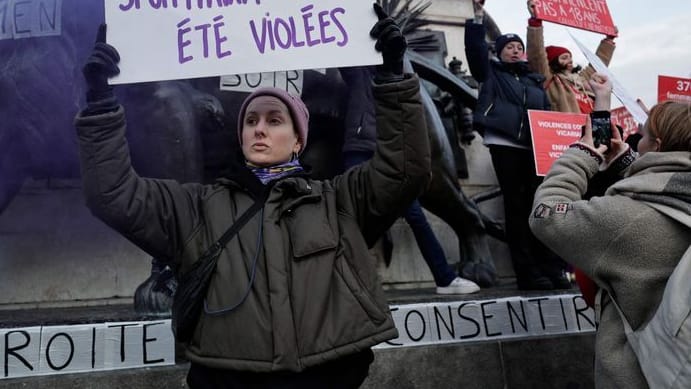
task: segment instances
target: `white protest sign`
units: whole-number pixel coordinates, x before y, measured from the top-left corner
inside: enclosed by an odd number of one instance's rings
[[[0,380],[20,377],[61,374],[170,365],[175,364],[175,343],[169,318],[157,321],[101,323],[54,326],[39,326],[23,328],[0,328]]]
[[[568,33],[586,57],[595,70],[599,73],[606,75],[612,83],[613,88],[613,92],[632,115],[637,122],[642,124],[646,122],[648,116],[638,103],[633,99],[620,82],[618,82],[612,73],[605,64],[601,61],[599,57],[589,50],[577,39],[570,32]]]
[[[119,50],[121,74],[110,81],[115,84],[191,78],[232,74],[256,73],[313,68],[381,64],[381,55],[375,51],[373,39],[368,34],[377,19],[370,0],[322,0],[318,2],[273,0],[105,0],[105,14],[108,27],[107,42]]]

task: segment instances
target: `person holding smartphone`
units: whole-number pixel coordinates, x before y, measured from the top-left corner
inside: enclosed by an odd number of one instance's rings
[[[596,120],[588,121],[582,138],[568,149],[554,164],[536,193],[529,224],[536,236],[561,257],[581,270],[601,288],[613,295],[634,330],[644,325],[657,310],[669,276],[691,243],[691,229],[668,215],[688,215],[691,211],[691,104],[670,101],[659,104],[652,108],[636,153],[622,140],[619,132],[614,130],[608,144],[595,145],[593,132]],[[627,340],[620,315],[607,294],[603,293],[596,309],[599,319],[595,343],[595,388],[649,388],[635,355]],[[598,171],[608,171],[620,177],[602,196],[585,199],[590,180]],[[596,75],[590,84],[596,96],[595,111],[609,106],[611,83],[605,76]],[[670,214],[661,209],[672,209]]]

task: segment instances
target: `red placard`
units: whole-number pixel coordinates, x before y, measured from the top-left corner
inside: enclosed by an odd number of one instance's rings
[[[682,78],[660,75],[658,78],[658,103],[668,100],[683,102],[691,102],[691,79],[687,78]]]
[[[618,125],[623,128],[623,138],[624,140],[631,134],[638,132],[638,125],[635,120],[631,114],[624,106],[611,110],[611,119],[613,123]]]
[[[587,115],[583,114],[567,113],[548,111],[528,110],[532,139],[534,156],[537,175],[542,176],[546,175],[555,160],[560,157],[569,145],[577,141],[581,138],[581,128],[586,122]]]
[[[543,20],[565,25],[581,29],[614,36],[618,35],[605,0],[535,0],[535,5],[536,17]]]

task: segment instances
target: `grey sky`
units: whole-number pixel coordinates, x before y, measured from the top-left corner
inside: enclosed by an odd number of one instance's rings
[[[691,78],[691,0],[608,0],[607,3],[613,19],[619,30],[619,36],[616,41],[617,48],[610,66],[611,71],[633,98],[641,98],[649,107],[657,103],[657,83],[658,75]],[[495,20],[503,33],[514,32],[525,38],[527,20],[529,16],[525,0],[486,0],[485,9]],[[586,65],[586,60],[568,34],[564,26],[545,22],[545,43],[568,47],[574,55],[575,63]],[[575,29],[569,29],[573,35],[594,52],[603,35]],[[612,107],[622,106],[615,98]]]

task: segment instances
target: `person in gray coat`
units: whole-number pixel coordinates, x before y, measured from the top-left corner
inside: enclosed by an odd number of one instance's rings
[[[581,269],[602,289],[612,294],[634,330],[646,324],[659,306],[667,280],[684,253],[691,244],[691,229],[668,215],[691,213],[691,104],[669,101],[654,106],[643,129],[644,134],[638,145],[638,157],[614,129],[610,147],[594,147],[591,126],[586,126],[585,135],[556,161],[536,193],[530,225],[537,237],[564,259]],[[621,318],[607,293],[601,293],[597,313],[599,323],[596,335],[594,376],[596,388],[616,388],[640,389],[649,388],[635,355],[627,340]],[[623,178],[609,187],[603,196],[583,200],[589,181],[600,170],[619,172]],[[590,82],[596,93],[596,104],[605,99],[604,110],[609,106],[610,82]]]
[[[377,108],[378,145],[371,160],[330,180],[313,180],[297,158],[307,143],[309,113],[301,99],[275,87],[256,90],[244,102],[238,116],[238,135],[246,164],[230,175],[208,185],[142,177],[132,168],[126,137],[126,120],[123,107],[118,103],[106,80],[118,73],[119,54],[105,42],[105,27],[100,31],[95,48],[83,71],[88,85],[87,106],[76,118],[85,198],[92,213],[154,257],[168,259],[178,275],[187,272],[199,258],[257,200],[263,206],[222,250],[206,294],[204,307],[190,340],[184,342],[186,358],[191,361],[187,382],[191,388],[357,388],[365,379],[374,356],[370,347],[398,336],[377,273],[376,261],[367,250],[426,186],[430,177],[430,151],[417,77],[403,72],[402,60],[407,44],[397,24],[375,5],[379,21],[370,32],[384,60],[371,83]]]

